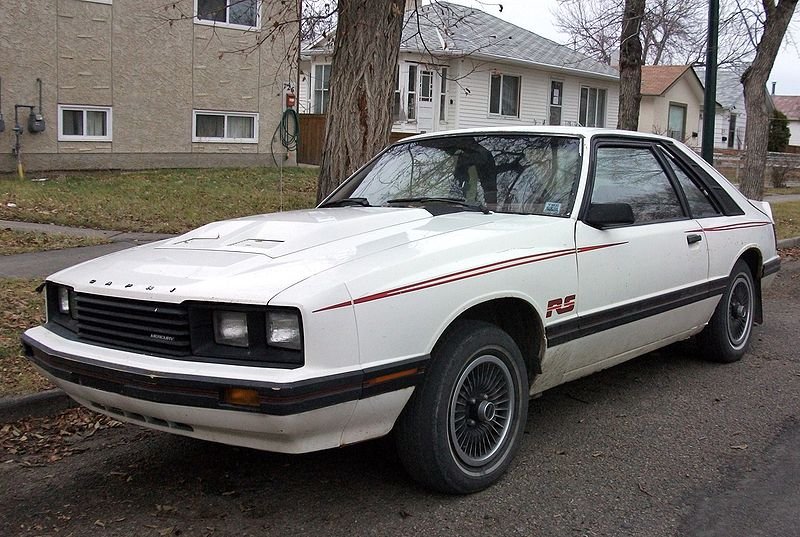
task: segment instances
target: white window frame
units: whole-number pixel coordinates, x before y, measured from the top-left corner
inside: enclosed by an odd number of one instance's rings
[[[215,110],[193,110],[192,121],[192,142],[211,143],[228,143],[257,144],[259,131],[259,114],[250,112],[223,111]],[[202,115],[224,116],[224,135],[222,138],[214,137],[200,137],[196,136],[197,120],[197,114]],[[250,117],[254,119],[254,138],[230,138],[227,136],[228,132],[228,116],[245,117]]]
[[[608,98],[609,92],[607,88],[604,87],[584,85],[580,87],[578,106],[578,123],[582,126],[587,126],[588,120],[588,115],[589,101],[592,89],[596,90],[595,111],[595,125],[591,128],[606,128],[608,117]],[[600,91],[604,92],[603,107],[604,107],[602,116],[603,122],[602,127],[597,127],[597,117],[599,117],[596,104],[599,99],[598,97]],[[582,121],[581,115],[580,102],[584,88],[587,90],[587,100],[586,121]]]
[[[488,82],[489,86],[487,108],[489,116],[495,118],[504,118],[512,120],[521,119],[522,94],[523,90],[522,86],[523,82],[522,74],[493,72],[490,73]],[[518,78],[518,89],[516,98],[517,104],[516,115],[507,114],[503,114],[502,98],[503,94],[504,78],[507,77]],[[492,79],[495,75],[500,77],[500,90],[498,112],[491,112],[492,100]]]
[[[226,28],[237,29],[249,31],[257,31],[261,29],[262,16],[263,0],[257,0],[256,25],[254,26],[245,25],[202,19],[199,18],[198,3],[199,0],[193,0],[194,10],[193,15],[195,24]],[[236,0],[226,0],[226,20],[228,17],[228,11],[230,8],[230,2]]]
[[[330,78],[332,71],[332,64],[328,63],[322,63],[318,64],[314,64],[312,68],[313,76],[311,87],[312,97],[311,101],[312,105],[311,109],[311,113],[326,114],[330,105]],[[328,86],[324,85],[326,68],[328,71]],[[327,105],[324,97],[326,93],[328,97]],[[318,68],[322,68],[320,72],[321,76],[318,76]],[[317,88],[317,81],[319,81],[321,87]],[[320,112],[317,112],[318,104]],[[318,92],[320,97],[318,99]]]
[[[58,104],[58,141],[75,141],[98,142],[112,142],[112,107],[81,105],[64,105]],[[69,135],[63,134],[64,123],[63,120],[63,112],[66,111],[78,111],[82,112],[84,117],[83,122],[85,132],[87,123],[86,118],[88,111],[106,112],[106,130],[107,134],[104,136],[76,135]]]
[[[404,121],[404,114],[401,85],[401,74],[400,65],[399,63],[396,70],[395,85],[395,89],[393,93],[392,109],[393,125]]]
[[[81,0],[85,2],[86,2],[102,4],[111,5],[113,1],[114,0]]]
[[[439,72],[440,77],[439,100],[439,124],[447,124],[447,87],[448,67],[442,67]]]
[[[417,121],[417,100],[420,71],[418,63],[409,63],[406,72],[405,82],[406,86],[406,108],[405,113],[407,122],[414,123]],[[412,68],[414,71],[414,78],[413,85],[410,78]]]

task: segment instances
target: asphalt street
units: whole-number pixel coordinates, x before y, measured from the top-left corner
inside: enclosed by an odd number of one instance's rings
[[[531,403],[524,443],[507,476],[489,490],[462,498],[433,494],[410,482],[396,458],[390,438],[303,456],[280,455],[226,446],[145,430],[133,425],[100,430],[75,442],[73,456],[31,465],[13,453],[0,451],[0,535],[148,536],[341,535],[403,536],[407,535],[648,536],[800,537],[800,358],[797,351],[800,320],[800,261],[785,260],[776,284],[765,293],[765,324],[755,330],[751,352],[739,363],[722,365],[705,362],[689,341],[549,391]]]

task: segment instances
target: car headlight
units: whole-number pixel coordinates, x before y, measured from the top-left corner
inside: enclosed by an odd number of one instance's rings
[[[241,304],[203,303],[188,304],[192,354],[195,359],[206,361],[222,360],[228,363],[277,367],[298,367],[304,364],[302,315],[298,309],[287,307],[271,307]]]
[[[76,300],[76,295],[72,288],[54,283],[47,282],[45,289],[46,308],[47,322],[52,321],[72,331],[77,329],[75,320],[77,315]]]
[[[214,319],[214,338],[216,343],[222,345],[228,345],[236,347],[249,347],[248,322],[248,318],[247,313],[243,312],[218,310],[213,313]]]
[[[58,308],[59,312],[66,315],[70,314],[71,307],[70,300],[70,290],[65,287],[59,286],[57,289],[57,298]]]
[[[289,311],[269,311],[267,318],[267,343],[271,346],[297,350],[301,349],[302,343],[302,335],[299,316],[297,312]]]

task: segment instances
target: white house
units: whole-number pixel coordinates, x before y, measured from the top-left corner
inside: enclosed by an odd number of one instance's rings
[[[679,140],[696,149],[701,147],[701,113],[705,89],[690,65],[656,65],[658,66],[642,66],[641,99],[638,130],[644,132],[662,134]]]
[[[618,104],[618,71],[612,67],[598,62],[580,53],[477,9],[442,2],[421,6],[418,13],[407,11],[398,65],[394,103],[394,132],[422,133],[450,129],[489,126],[534,125],[574,125],[616,127]],[[305,49],[299,93],[299,112],[324,114],[328,105],[332,43],[324,39]]]
[[[745,149],[745,130],[747,118],[744,97],[744,89],[741,83],[742,68],[722,68],[717,71],[716,94],[716,100],[718,104],[715,115],[714,144],[715,149]],[[705,86],[705,67],[695,67],[694,69],[701,83]]]

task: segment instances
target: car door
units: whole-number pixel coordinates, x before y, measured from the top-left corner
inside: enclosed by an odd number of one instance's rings
[[[692,305],[702,299],[708,275],[708,250],[703,231],[690,216],[684,197],[655,142],[621,139],[593,140],[589,180],[580,219],[575,224],[578,271],[577,307],[578,323],[570,337],[583,340],[571,354],[571,371],[568,380],[614,364],[656,347],[670,337],[692,330],[708,319]],[[585,223],[590,204],[629,203],[633,213],[633,222],[599,228]]]

